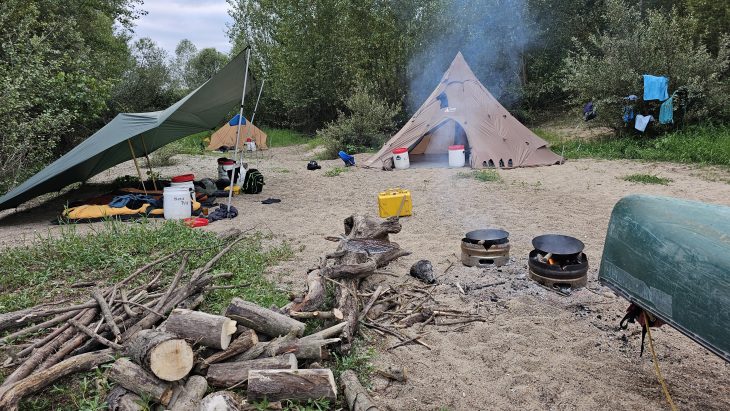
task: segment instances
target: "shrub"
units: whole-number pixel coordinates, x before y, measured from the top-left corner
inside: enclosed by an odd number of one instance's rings
[[[336,158],[339,151],[343,150],[350,153],[361,152],[374,148],[380,147],[396,126],[393,120],[399,111],[399,108],[375,97],[364,88],[359,86],[345,102],[347,112],[339,112],[338,119],[326,125],[324,129],[318,130],[318,135],[323,139],[325,147],[325,156],[329,158]]]
[[[692,14],[681,14],[675,9],[669,12],[648,9],[643,17],[638,7],[623,0],[607,0],[603,17],[605,27],[600,33],[590,36],[587,42],[576,45],[577,50],[565,60],[566,69],[564,87],[573,97],[578,106],[592,99],[599,110],[599,117],[593,122],[619,130],[623,125],[622,117],[623,97],[632,94],[641,97],[643,88],[643,73],[669,77],[669,94],[681,87],[687,91],[685,120],[691,122],[709,118],[719,121],[730,118],[730,82],[727,77],[727,71],[730,64],[730,36],[722,36],[717,54],[711,54],[696,35],[700,23]],[[675,103],[676,113],[682,112]]]
[[[172,143],[164,146],[158,149],[149,155],[149,166],[154,167],[161,167],[174,165],[176,162],[173,157],[178,154],[179,148],[176,144]]]

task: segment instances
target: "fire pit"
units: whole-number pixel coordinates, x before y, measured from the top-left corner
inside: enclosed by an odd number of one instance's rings
[[[499,267],[505,264],[509,261],[509,253],[510,249],[509,238],[509,233],[503,230],[495,229],[482,229],[469,232],[465,235],[461,242],[461,260],[464,265],[471,267],[475,266],[483,268],[493,266]]]
[[[588,259],[583,251],[584,244],[576,238],[562,235],[549,234],[535,237],[532,242],[535,249],[528,254],[529,278],[549,287],[570,288],[584,287],[587,283]]]

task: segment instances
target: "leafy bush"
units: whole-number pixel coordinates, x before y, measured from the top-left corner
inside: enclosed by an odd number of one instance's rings
[[[667,13],[660,10],[648,10],[643,17],[638,7],[624,0],[606,0],[604,16],[604,28],[600,33],[590,36],[587,42],[576,44],[577,50],[566,59],[566,74],[563,87],[572,94],[575,103],[580,105],[592,99],[600,112],[595,122],[619,130],[622,126],[623,97],[632,94],[641,97],[643,88],[643,73],[669,77],[669,94],[683,86],[687,92],[685,121],[696,122],[701,119],[714,119],[718,121],[730,118],[730,81],[727,76],[730,65],[730,35],[721,37],[718,53],[714,56],[696,36],[700,22],[691,14],[682,14],[676,8]]]
[[[393,130],[395,126],[393,119],[399,112],[399,108],[375,97],[363,88],[359,86],[345,102],[347,113],[340,111],[337,120],[331,122],[323,129],[318,131],[318,135],[325,141],[325,155],[330,158],[336,158],[339,151],[343,150],[350,153],[361,152],[373,148],[380,147]]]

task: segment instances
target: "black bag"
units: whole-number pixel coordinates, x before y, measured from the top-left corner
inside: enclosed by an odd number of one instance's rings
[[[265,184],[263,175],[256,169],[248,169],[245,175],[244,182],[241,188],[244,193],[249,194],[256,194],[261,193],[262,189]]]

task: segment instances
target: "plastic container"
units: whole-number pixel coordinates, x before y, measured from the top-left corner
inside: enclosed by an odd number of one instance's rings
[[[195,187],[193,182],[192,181],[182,182],[176,182],[172,181],[170,185],[170,187],[175,187],[187,189],[190,194],[192,200],[195,198]]]
[[[247,151],[256,151],[256,144],[251,138],[247,138],[246,141],[246,145]]]
[[[393,216],[408,216],[412,215],[412,206],[411,193],[407,189],[393,188],[379,193],[378,196],[379,214],[381,218],[385,218]]]
[[[164,219],[178,220],[192,217],[191,216],[192,210],[192,201],[189,190],[188,188],[179,186],[165,187],[163,191],[163,201]]]
[[[465,150],[463,145],[452,145],[448,147],[448,151],[449,167],[464,167],[465,163]]]
[[[408,148],[397,148],[392,150],[394,165],[396,169],[406,169],[410,167]]]

